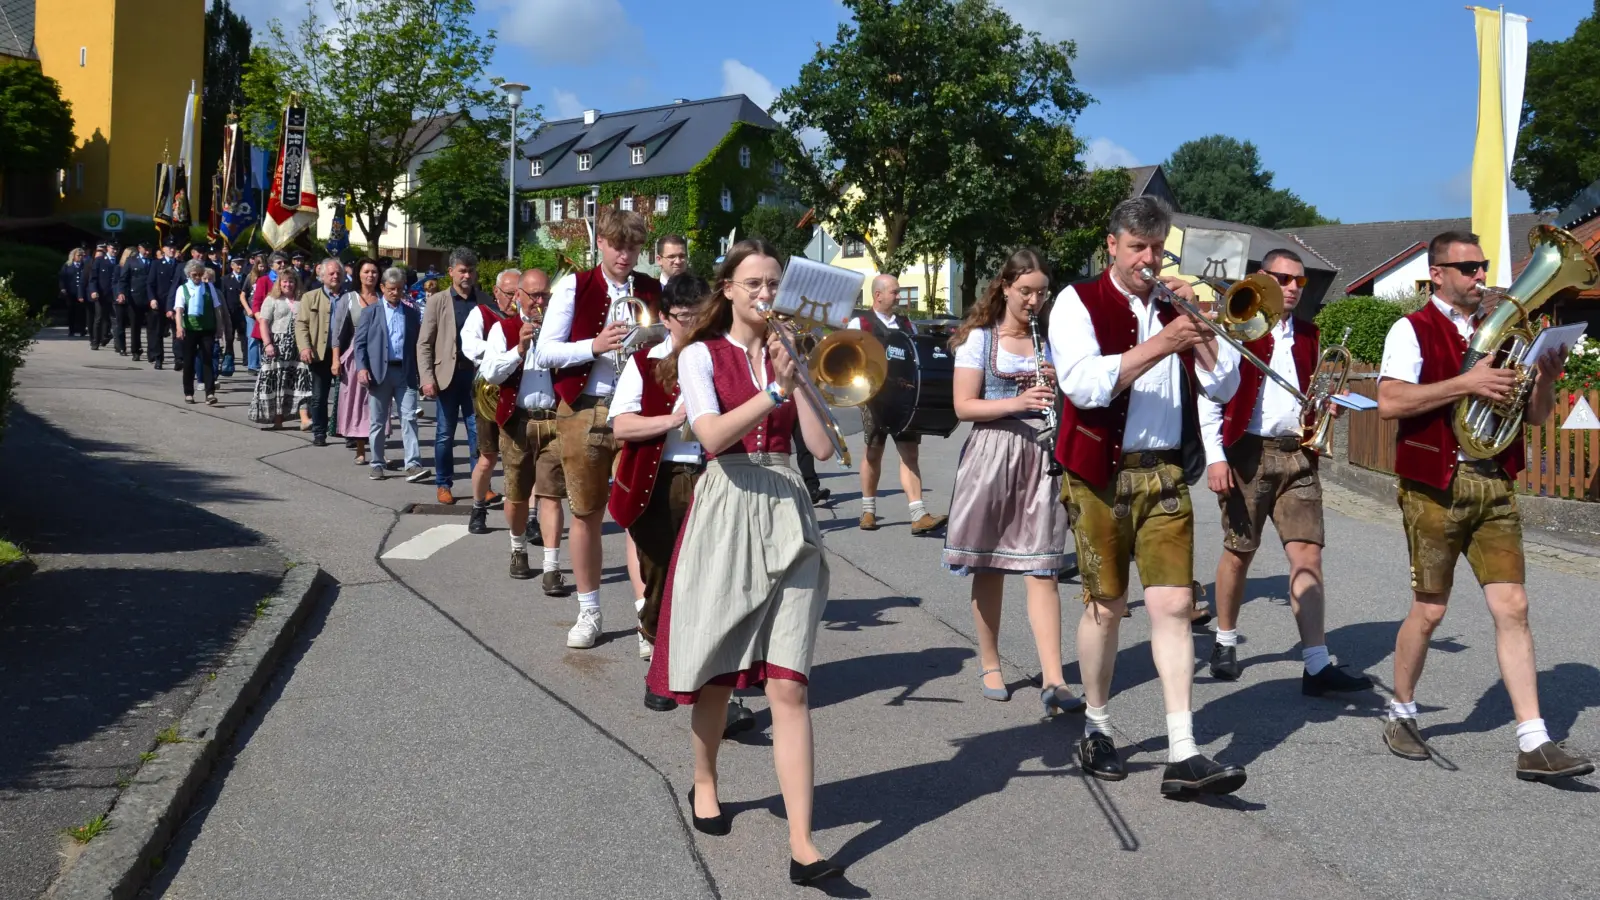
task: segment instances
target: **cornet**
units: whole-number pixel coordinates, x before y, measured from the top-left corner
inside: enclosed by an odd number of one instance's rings
[[[646,302],[632,295],[632,280],[630,276],[629,283],[629,295],[614,299],[608,308],[607,325],[619,322],[632,325],[632,329],[619,347],[610,352],[610,358],[619,374],[629,358],[642,347],[664,340],[667,334],[664,323],[656,322]],[[619,314],[622,309],[628,309],[632,315],[624,316]]]

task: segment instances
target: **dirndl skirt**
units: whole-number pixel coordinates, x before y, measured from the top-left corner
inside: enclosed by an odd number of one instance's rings
[[[353,346],[344,352],[340,359],[339,396],[337,407],[337,418],[338,434],[343,437],[366,441],[370,434],[368,396],[368,388],[360,382],[355,366],[355,351]]]
[[[705,684],[753,688],[774,677],[806,683],[829,586],[829,572],[809,493],[785,455],[728,455],[712,459],[698,482],[669,570],[647,684],[654,693],[692,704]]]
[[[1048,475],[1046,452],[1038,441],[1040,425],[1028,420],[1006,418],[975,424],[963,447],[952,494],[943,563],[950,571],[963,575],[984,571],[1045,576],[1055,574],[1064,564],[1069,527],[1067,512],[1059,499],[1060,477]]]
[[[254,422],[267,423],[294,415],[300,406],[309,402],[312,396],[312,381],[310,369],[301,363],[292,330],[270,334],[276,355],[272,357],[263,356],[247,418]]]

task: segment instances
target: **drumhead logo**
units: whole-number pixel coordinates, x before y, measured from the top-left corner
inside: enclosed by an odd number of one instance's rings
[[[905,351],[901,348],[896,346],[889,346],[885,348],[886,355],[888,359],[902,360],[906,359]]]

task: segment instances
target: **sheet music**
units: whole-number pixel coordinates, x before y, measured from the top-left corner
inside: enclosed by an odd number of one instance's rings
[[[1376,409],[1378,405],[1377,401],[1360,394],[1350,393],[1331,396],[1330,401],[1336,404],[1349,409],[1360,411]]]
[[[1525,365],[1533,367],[1544,353],[1551,350],[1559,350],[1559,356],[1564,364],[1573,347],[1584,335],[1589,325],[1586,321],[1558,326],[1548,327],[1540,331],[1523,359]]]
[[[782,313],[818,319],[835,328],[843,328],[860,297],[866,274],[813,261],[800,256],[791,256],[773,303],[773,309]]]

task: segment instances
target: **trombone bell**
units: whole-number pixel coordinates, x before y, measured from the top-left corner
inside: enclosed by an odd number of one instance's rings
[[[870,332],[846,329],[833,332],[822,339],[810,352],[807,359],[807,367],[814,377],[818,390],[828,405],[836,407],[855,407],[864,404],[883,386],[887,376],[887,359],[884,347]]]
[[[1259,272],[1231,283],[1218,279],[1200,279],[1221,298],[1216,320],[1232,336],[1242,342],[1253,341],[1268,333],[1284,316],[1284,300],[1281,286],[1271,276]]]

